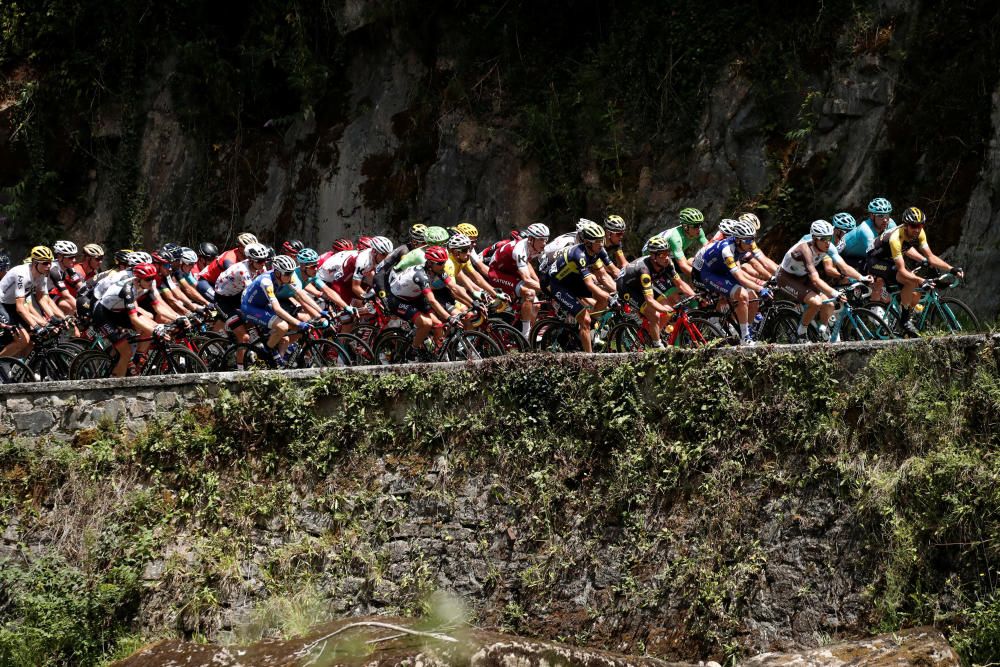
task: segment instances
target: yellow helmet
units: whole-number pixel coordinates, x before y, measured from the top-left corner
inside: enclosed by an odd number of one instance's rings
[[[457,225],[455,229],[456,229],[458,233],[463,234],[471,239],[476,239],[479,235],[478,229],[470,223],[466,222],[462,222]]]
[[[43,246],[35,246],[30,250],[29,259],[33,262],[42,262],[47,261],[51,262],[55,260],[53,252],[49,247]]]

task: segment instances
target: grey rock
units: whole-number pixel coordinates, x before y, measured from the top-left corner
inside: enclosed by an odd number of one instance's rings
[[[47,432],[56,423],[56,419],[52,412],[47,410],[38,410],[29,412],[17,413],[12,415],[15,428],[20,433],[27,435],[38,435]]]

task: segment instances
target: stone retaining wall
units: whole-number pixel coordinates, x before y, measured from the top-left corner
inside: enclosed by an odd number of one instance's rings
[[[151,415],[214,400],[223,388],[236,393],[252,374],[241,373],[209,373],[174,376],[38,383],[19,385],[0,385],[0,436],[38,436],[71,437],[80,429],[93,427],[102,419],[123,420],[127,425],[141,423]],[[865,343],[846,343],[833,346],[845,375],[849,375],[864,367],[873,354],[887,347],[922,343],[915,340]],[[328,371],[317,369],[264,372],[282,376],[294,382],[308,383],[327,372],[410,373],[415,366],[363,367]],[[714,354],[769,354],[775,351],[807,353],[816,346],[763,346],[747,349],[725,347]],[[973,353],[997,334],[930,339],[930,344],[958,345]],[[566,356],[567,360],[587,358],[588,363],[613,364],[623,355],[593,355],[575,354]],[[483,362],[433,364],[427,367],[435,371],[454,372]],[[672,354],[688,354],[694,352],[676,351]]]

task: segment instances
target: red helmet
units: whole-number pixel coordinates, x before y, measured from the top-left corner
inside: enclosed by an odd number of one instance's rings
[[[424,249],[424,257],[427,262],[440,263],[445,263],[448,259],[448,253],[442,246],[431,246]]]
[[[159,253],[153,252],[151,256],[153,263],[158,264],[171,264],[170,260],[166,258]]]
[[[372,237],[368,236],[360,236],[355,247],[359,250],[363,250],[367,249],[371,247],[371,241]]]
[[[340,252],[354,249],[354,243],[349,239],[345,238],[341,238],[334,241],[331,248],[333,252]]]
[[[518,241],[521,240],[522,236],[520,231],[516,229],[512,229],[510,233],[510,239],[514,241]]]
[[[133,276],[137,279],[155,279],[157,275],[157,269],[152,263],[139,263],[132,270]]]
[[[299,251],[305,247],[302,241],[297,239],[285,241],[282,245],[283,254],[290,256],[295,257]]]

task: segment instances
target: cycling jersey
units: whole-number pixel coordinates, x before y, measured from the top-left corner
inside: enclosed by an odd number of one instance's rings
[[[14,305],[17,298],[24,298],[33,297],[38,293],[48,293],[51,284],[47,274],[33,276],[31,263],[16,266],[10,269],[0,282],[0,301],[5,305]]]
[[[869,257],[875,259],[895,259],[902,256],[908,250],[914,248],[929,250],[929,247],[924,229],[921,229],[916,239],[907,239],[904,234],[904,228],[898,227],[892,230],[887,230],[874,241],[868,253]]]
[[[543,273],[548,273],[554,260],[565,250],[577,244],[575,232],[570,232],[559,236],[549,241],[544,247],[542,251],[539,255],[539,270]]]
[[[390,293],[397,298],[408,301],[413,301],[430,292],[434,289],[433,283],[439,282],[443,285],[450,283],[450,277],[446,276],[432,280],[430,274],[421,266],[412,266],[400,271],[394,271],[390,274],[389,283]]]
[[[115,276],[117,281],[107,287],[96,303],[100,307],[113,312],[130,314],[136,312],[136,305],[139,299],[148,296],[152,304],[158,302],[155,280],[151,289],[144,289],[138,286],[138,282],[129,271],[124,271]]]
[[[491,262],[489,266],[491,271],[500,274],[505,274],[511,276],[519,276],[521,270],[527,268],[533,256],[530,249],[530,239],[526,238],[518,241],[502,241],[497,243],[493,253]]]
[[[367,286],[371,286],[371,276],[374,272],[375,268],[374,263],[374,252],[370,247],[358,253],[355,260],[352,280],[358,281]]]
[[[376,272],[380,272],[386,269],[396,268],[399,261],[408,253],[415,248],[408,243],[405,243],[395,248],[378,265],[376,268]]]
[[[446,265],[446,273],[452,277],[454,277],[460,273],[464,272],[468,274],[475,273],[472,264],[471,252],[465,262],[459,261],[455,255],[449,250],[449,259]]]
[[[298,267],[295,272],[295,276],[304,289],[308,285],[312,285],[319,289],[321,289],[324,284],[318,277],[318,272],[311,277],[306,275],[303,267]]]
[[[819,266],[824,260],[829,259],[835,261],[840,257],[834,245],[830,243],[828,250],[821,253],[812,243],[812,235],[807,235],[789,249],[784,256],[780,267],[783,272],[796,276],[803,277],[809,273],[808,265]]]
[[[52,296],[58,296],[59,292],[66,290],[75,297],[79,286],[83,279],[82,274],[77,273],[75,267],[65,268],[57,261],[51,264],[49,271],[49,280],[52,287],[50,287]]]
[[[74,264],[73,271],[81,277],[81,281],[84,282],[88,280],[97,273],[97,269],[93,269],[85,262]]]
[[[406,253],[395,265],[394,270],[401,271],[416,266],[422,266],[424,263],[424,248],[417,248]]]
[[[868,250],[870,250],[875,239],[878,235],[871,217],[863,221],[853,230],[847,233],[837,245],[838,251],[846,258],[852,258],[864,257]],[[884,231],[890,231],[897,228],[895,221],[890,219]]]
[[[298,292],[304,289],[304,286],[297,269],[291,274],[292,278],[288,283],[276,285],[275,295],[284,308],[288,307],[284,304],[288,304],[291,299],[295,297]]]
[[[549,270],[549,274],[552,279],[566,286],[589,291],[583,280],[592,274],[592,271],[610,263],[610,259],[603,247],[595,254],[587,253],[585,244],[581,243],[563,251],[555,260]]]
[[[353,250],[346,250],[334,254],[321,265],[317,275],[324,283],[330,284],[343,282],[346,277],[353,277],[355,264],[358,257],[359,251]]]
[[[234,297],[242,294],[246,288],[252,281],[254,276],[249,265],[249,259],[232,265],[221,274],[215,284],[215,291],[217,295],[228,297]]]
[[[692,238],[685,235],[683,226],[676,226],[663,231],[656,235],[667,240],[669,248],[670,255],[672,259],[686,259],[693,256],[699,249],[708,243],[703,230],[699,227],[697,236]]]
[[[224,270],[233,264],[237,263],[245,259],[241,248],[234,248],[221,254],[206,266],[197,276],[204,279],[209,283],[213,285]]]
[[[668,284],[673,282],[678,273],[672,261],[669,261],[666,267],[659,271],[655,270],[652,260],[648,255],[637,259],[627,265],[621,272],[616,281],[618,293],[626,300],[636,305],[641,305],[650,297],[654,296],[654,287],[662,292],[669,288]]]
[[[702,272],[707,272],[720,275],[734,272],[740,266],[737,258],[736,239],[731,236],[722,240],[710,243],[699,250],[692,263],[692,267]],[[763,254],[753,243],[748,255],[752,257],[759,257]]]
[[[197,278],[194,276],[192,271],[187,271],[182,269],[178,266],[175,266],[171,275],[177,284],[186,283],[192,286],[197,286]]]

